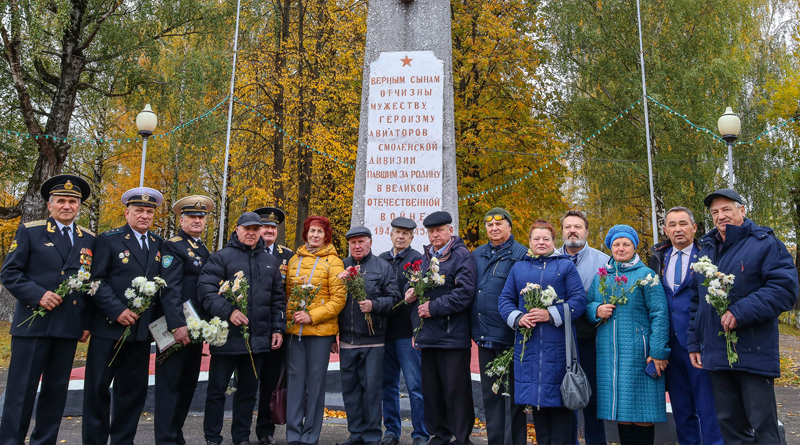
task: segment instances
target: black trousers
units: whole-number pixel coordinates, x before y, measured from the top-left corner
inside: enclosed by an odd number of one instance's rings
[[[381,424],[382,416],[382,370],[384,346],[349,349],[340,349],[340,373],[342,384],[342,393],[351,440],[360,440],[367,443],[380,441],[382,436]]]
[[[502,383],[497,395],[492,391],[492,387],[498,377],[486,377],[485,372],[481,372],[481,386],[482,396],[486,418],[486,426],[488,443],[502,445],[524,445],[527,441],[527,418],[524,410],[525,406],[515,404],[513,399],[514,389],[513,366],[509,374],[509,398],[501,394],[506,391]],[[485,370],[487,364],[493,360],[505,350],[501,349],[491,349],[478,346],[480,370]]]
[[[69,385],[69,379],[78,340],[49,337],[15,337],[11,341],[11,359],[8,373],[3,414],[0,424],[0,445],[23,445],[26,439],[41,377],[41,387],[40,400],[36,412],[36,423],[30,438],[30,444],[55,444],[65,406]]]
[[[233,396],[233,416],[231,428],[231,434],[233,443],[249,441],[253,412],[256,402],[258,387],[258,381],[253,369],[250,354],[230,355],[212,354],[210,359],[208,383],[203,427],[206,441],[219,443],[223,441],[222,432],[226,391],[231,377],[237,371],[237,389]],[[253,354],[256,370],[261,366],[264,354]]]
[[[258,414],[256,424],[256,434],[259,439],[269,436],[274,436],[275,428],[272,418],[270,403],[272,392],[276,389],[280,375],[281,369],[285,366],[284,362],[285,358],[285,344],[282,344],[281,348],[269,352],[265,354],[262,365],[259,371],[260,386],[259,391]],[[286,383],[286,375],[283,382]]]
[[[710,374],[719,424],[723,439],[726,445],[750,444],[768,445],[780,444],[776,401],[774,391],[774,379],[742,371],[711,371]]]
[[[541,408],[531,410],[536,434],[537,443],[541,445],[571,445],[576,443],[572,433],[573,417],[573,412],[565,408]]]
[[[469,439],[474,423],[474,410],[470,369],[471,349],[423,348],[421,356],[422,389],[424,404],[426,429],[431,436],[429,445],[449,444],[454,436],[456,445],[472,444]]]
[[[138,424],[147,397],[150,348],[150,343],[128,340],[122,343],[119,353],[109,367],[115,352],[114,347],[118,340],[92,337],[89,344],[84,385],[82,444],[106,445],[110,436],[112,444],[123,445],[133,444]],[[113,380],[113,389],[110,388]]]
[[[202,356],[203,343],[183,346],[171,355],[161,364],[157,363],[155,369],[155,390],[154,431],[156,443],[160,445],[182,445],[186,443],[183,437],[182,429],[190,408],[192,400],[198,381]]]

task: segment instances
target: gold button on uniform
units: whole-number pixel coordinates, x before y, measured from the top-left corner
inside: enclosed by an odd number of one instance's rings
[[[75,299],[73,302],[73,305],[76,305],[77,303],[77,302]]]

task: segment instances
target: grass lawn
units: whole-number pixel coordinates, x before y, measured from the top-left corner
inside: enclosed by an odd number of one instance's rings
[[[7,368],[9,364],[11,352],[11,336],[9,333],[11,322],[0,321],[0,368]],[[85,363],[87,351],[88,343],[78,343],[75,358],[76,362],[82,365]]]

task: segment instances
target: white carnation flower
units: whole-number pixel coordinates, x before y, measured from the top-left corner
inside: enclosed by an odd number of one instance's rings
[[[136,293],[133,289],[129,288],[124,292],[124,294],[125,298],[129,300],[134,298],[135,296],[136,298]]]
[[[133,300],[132,305],[133,303],[134,308],[142,308],[144,303],[144,299],[141,297],[135,297]]]
[[[88,293],[90,296],[94,296],[100,285],[100,281],[95,281],[91,283],[89,288]]]

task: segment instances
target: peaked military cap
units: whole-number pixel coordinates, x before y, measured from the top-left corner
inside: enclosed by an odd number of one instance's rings
[[[281,224],[285,221],[285,213],[280,209],[276,207],[263,207],[252,211],[261,217],[262,225],[277,226]]]
[[[172,208],[173,213],[177,215],[183,215],[204,216],[213,211],[214,209],[214,204],[210,197],[202,195],[192,195],[183,198],[175,202]]]
[[[127,206],[132,205],[147,207],[152,207],[154,208],[160,206],[163,201],[163,195],[158,191],[148,187],[136,187],[125,192],[122,196],[121,200],[123,204]]]
[[[51,196],[68,196],[80,198],[83,202],[91,195],[91,189],[87,181],[77,176],[67,174],[54,176],[45,181],[40,189],[40,193],[44,200],[48,201]]]

